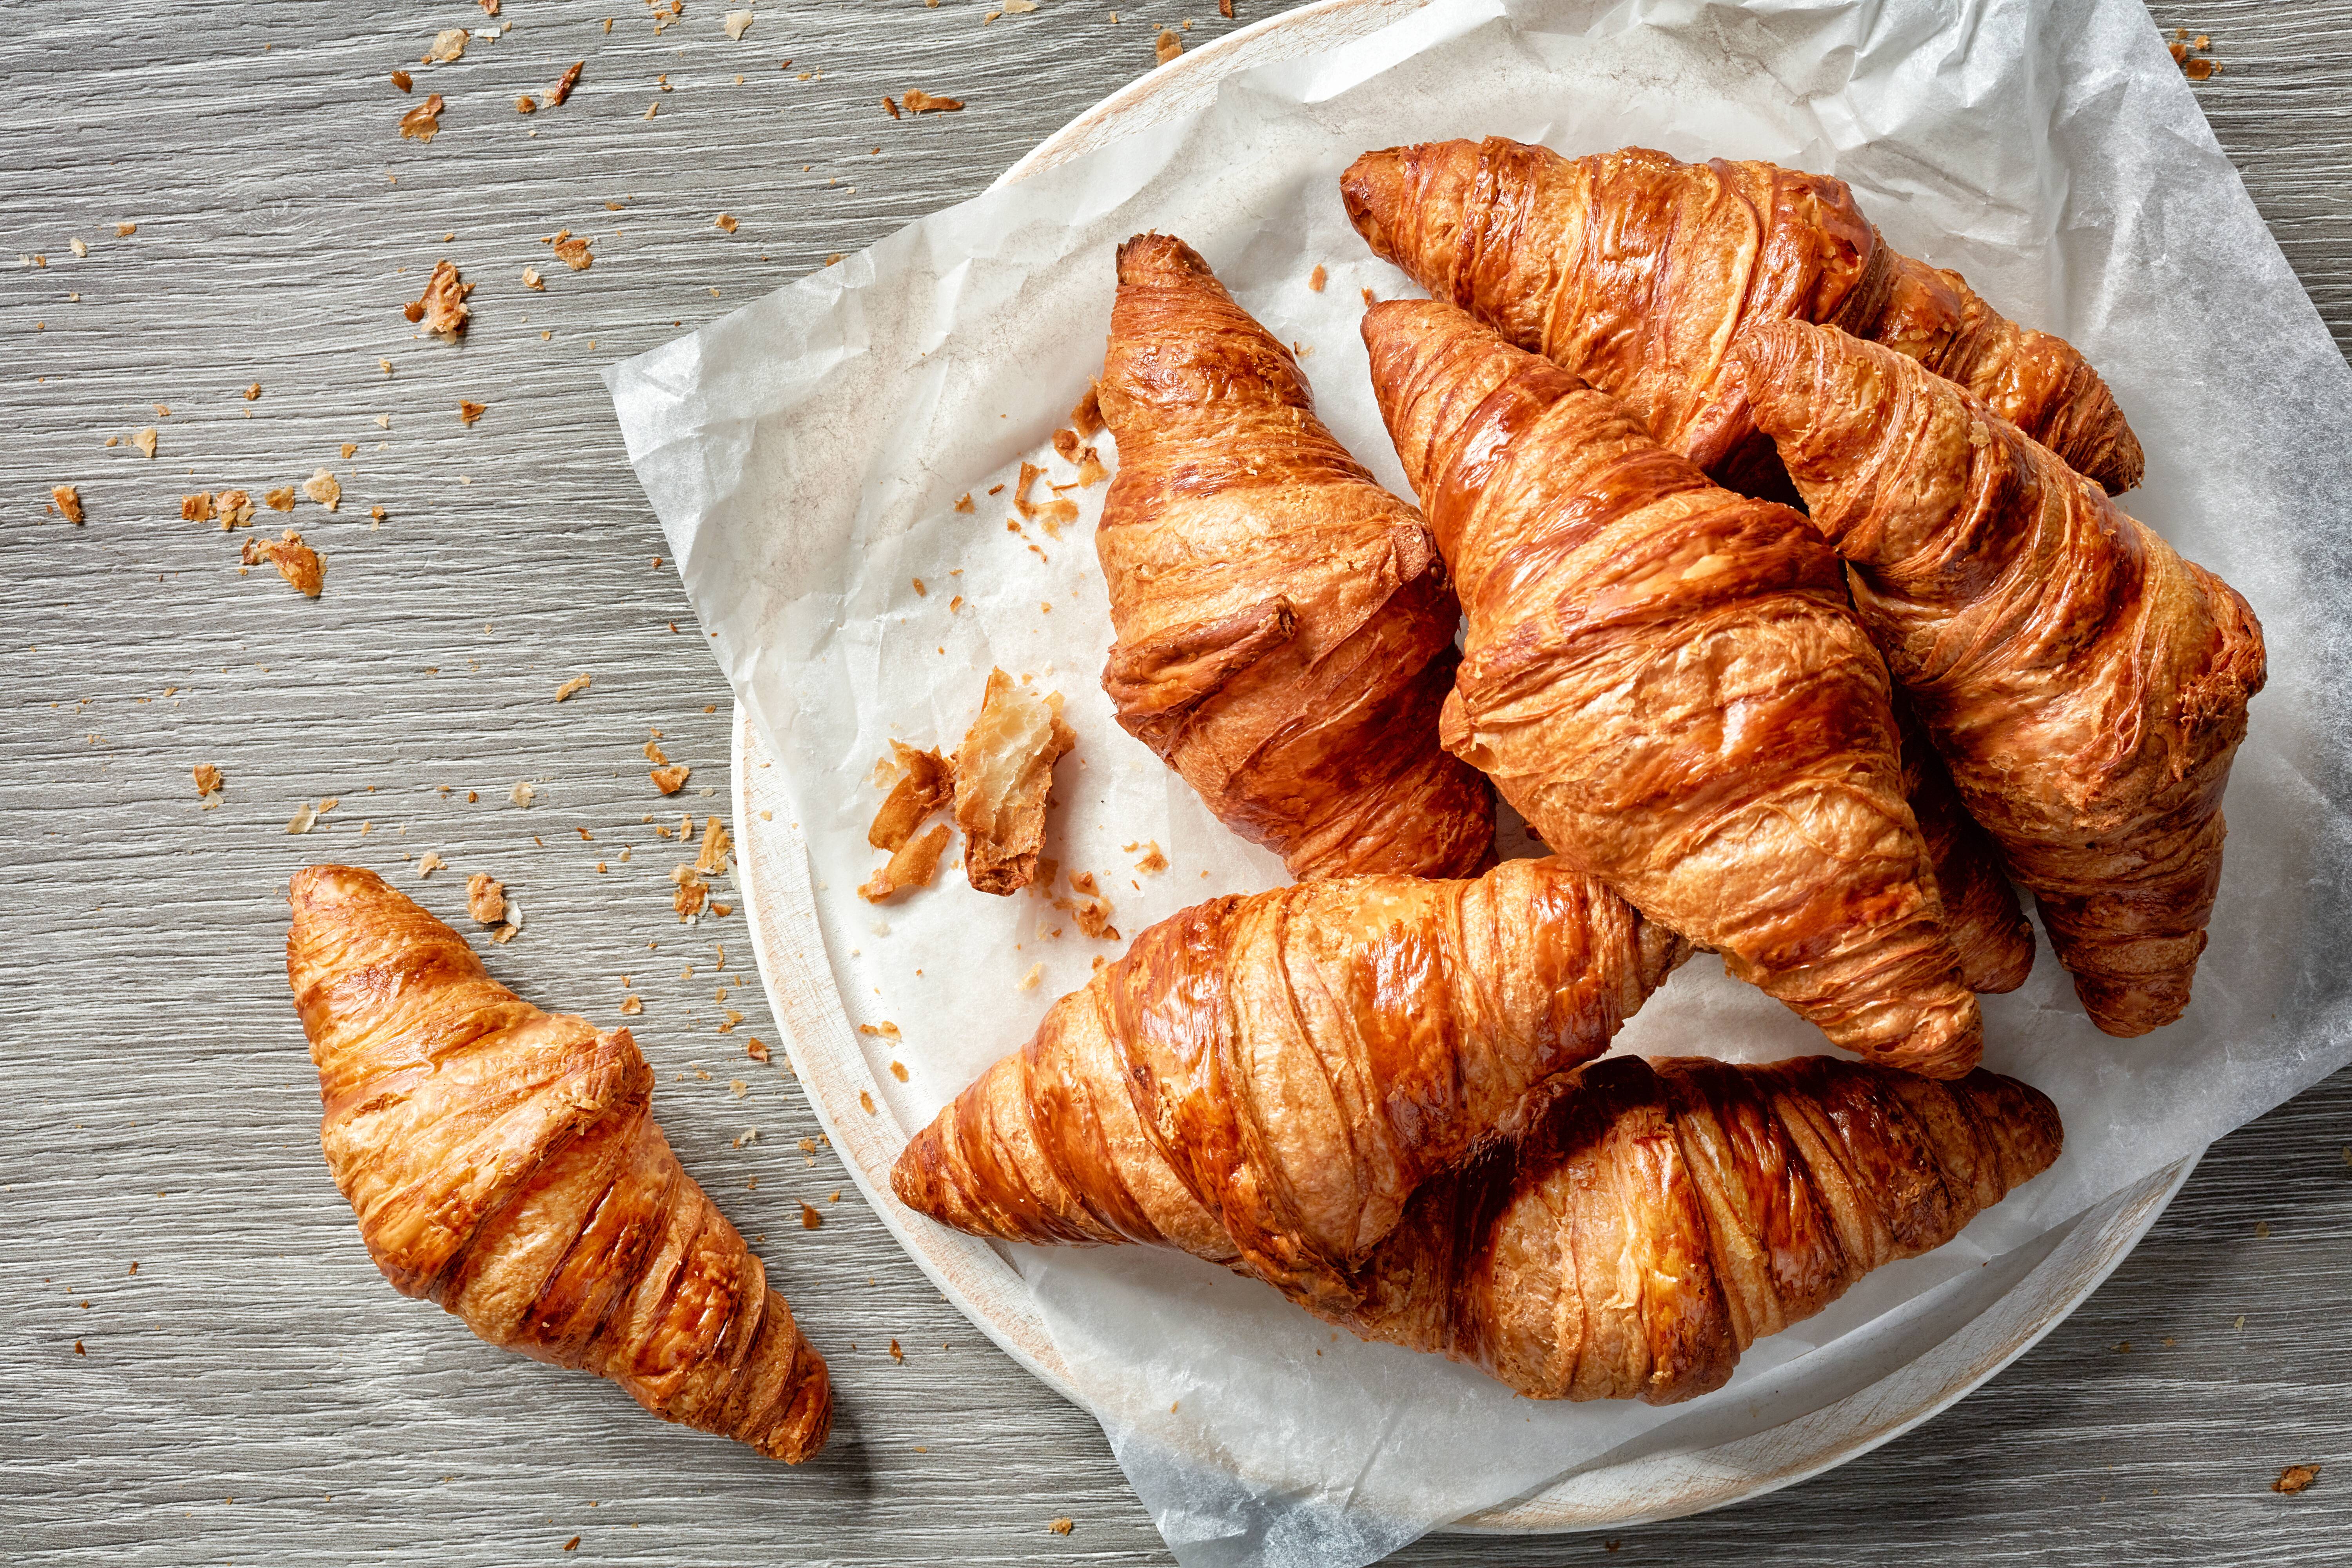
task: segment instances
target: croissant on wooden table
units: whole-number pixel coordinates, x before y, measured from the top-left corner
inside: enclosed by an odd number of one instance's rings
[[[1377,304],[1362,323],[1382,416],[1454,576],[1467,616],[1465,652],[1441,723],[1445,745],[1486,772],[1549,846],[1819,1026],[1833,1043],[1873,1059],[1943,1078],[1965,1074],[1981,1054],[1981,1020],[1942,919],[1927,849],[1905,792],[1886,668],[1848,605],[1842,565],[1795,510],[1718,489],[1692,461],[1659,445],[1620,402],[1505,341],[1453,306],[1429,300]]]
[[[1423,1180],[1517,1131],[1565,1073],[1603,1052],[1622,1024],[1688,951],[1685,943],[1558,859],[1507,861],[1475,881],[1393,876],[1339,879],[1208,900],[1147,929],[1124,956],[1054,1005],[1028,1044],[992,1065],[900,1153],[891,1184],[907,1205],[971,1234],[1032,1242],[1140,1242],[1173,1246],[1275,1282],[1296,1299],[1337,1310],[1357,1299],[1350,1272],[1391,1228]]]
[[[1493,137],[1367,152],[1346,171],[1340,184],[1349,216],[1376,253],[1409,272],[1433,296],[1467,309],[1522,349],[1539,353],[1628,404],[1657,437],[1746,494],[1785,493],[1785,482],[1725,358],[1743,325],[1777,319],[1832,324],[1896,349],[1969,390],[2116,494],[2139,482],[2143,452],[2103,380],[2064,340],[2015,325],[1986,304],[1960,277],[1894,251],[1863,216],[1843,182],[1759,163],[1721,160],[1693,165],[1640,147],[1568,160],[1544,148]]]
[[[322,864],[298,871],[291,883],[288,974],[321,1084],[323,1151],[373,1260],[398,1290],[436,1301],[489,1343],[610,1378],[662,1417],[735,1438],[769,1456],[797,1463],[823,1447],[832,1419],[828,1372],[740,1235],[682,1168],[650,1112],[654,1075],[626,1029],[601,1033],[583,1017],[546,1014],[493,981],[459,934],[367,870]]]
[[[1836,331],[1784,321],[1748,328],[1732,352],[1762,428],[1773,437],[1821,533],[1852,563],[1854,603],[1942,756],[1969,811],[1993,834],[2011,871],[2033,892],[2054,949],[2095,1024],[2111,1035],[2135,1036],[2175,1020],[2186,1006],[2219,880],[2225,828],[2220,799],[2267,666],[2261,627],[2246,601],[2211,573],[2188,561],[1990,406],[1898,354]]]
[[[1122,725],[1177,769],[1227,826],[1278,853],[1298,879],[1371,872],[1468,877],[1492,863],[1493,795],[1485,780],[1438,746],[1436,719],[1454,668],[1458,609],[1418,512],[1381,488],[1314,416],[1311,393],[1290,352],[1237,305],[1198,255],[1176,237],[1146,233],[1123,244],[1098,405],[1118,443],[1118,463],[1096,537],[1117,637],[1102,678]]]

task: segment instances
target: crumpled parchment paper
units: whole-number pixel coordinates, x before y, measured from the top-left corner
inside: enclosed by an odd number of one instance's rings
[[[2227,872],[2190,1013],[2156,1036],[2115,1041],[2088,1025],[2048,949],[2021,992],[1986,1000],[1988,1062],[2051,1093],[2068,1125],[2062,1162],[1937,1254],[1879,1272],[1826,1313],[1753,1349],[1729,1388],[1686,1407],[1537,1405],[1446,1362],[1337,1336],[1253,1282],[1159,1251],[1010,1249],[1087,1402],[1181,1562],[1350,1568],[1673,1423],[1672,1441],[1703,1447],[1918,1332],[1980,1266],[2019,1272],[2051,1228],[2255,1116],[2352,1058],[2347,900],[2347,539],[2352,378],[2135,0],[1717,5],[1694,0],[1440,0],[1380,33],[1322,54],[1230,77],[1208,107],[911,225],[877,246],[608,374],[633,463],[666,531],[714,655],[789,770],[829,960],[898,1124],[915,1129],[1124,942],[1089,940],[1040,897],[975,894],[950,862],[934,886],[877,909],[854,892],[882,858],[863,837],[880,795],[868,774],[890,738],[953,749],[993,663],[1065,694],[1080,746],[1061,766],[1046,853],[1098,878],[1127,935],[1206,895],[1276,885],[1279,863],[1226,834],[1172,773],[1118,729],[1096,680],[1111,634],[1090,538],[1104,487],[1068,491],[1081,516],[1056,534],[1013,516],[1010,489],[1024,457],[1046,466],[1035,500],[1074,474],[1045,445],[1098,366],[1118,239],[1155,227],[1194,243],[1245,306],[1298,348],[1328,424],[1389,485],[1403,488],[1364,374],[1360,291],[1413,293],[1346,225],[1335,178],[1359,151],[1413,140],[1502,133],[1576,153],[1643,142],[1685,157],[1761,157],[1845,178],[1892,244],[1966,275],[2007,314],[2071,337],[2106,374],[2148,450],[2147,480],[2126,508],[2244,592],[2266,626],[2272,672],[2231,783]],[[1619,1048],[1758,1059],[1826,1048],[1808,1026],[1702,958],[1647,1005]]]

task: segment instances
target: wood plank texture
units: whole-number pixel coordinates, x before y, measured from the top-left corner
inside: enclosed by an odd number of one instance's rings
[[[976,0],[764,4],[739,42],[707,0],[660,33],[644,5],[505,0],[510,32],[447,66],[416,64],[436,28],[491,25],[472,4],[271,8],[174,0],[129,12],[16,5],[0,39],[13,115],[0,166],[4,250],[48,263],[0,267],[1,539],[12,588],[1,615],[0,1011],[10,1082],[0,1105],[0,1415],[7,1560],[38,1563],[1166,1563],[1095,1426],[996,1353],[920,1277],[845,1186],[792,1083],[743,1058],[746,1037],[774,1038],[738,915],[688,930],[668,912],[670,851],[654,824],[724,809],[729,705],[624,459],[597,371],[984,184],[1062,121],[1152,65],[1152,35],[1186,14],[1162,0],[1118,15],[1063,1],[989,23]],[[376,867],[455,920],[467,871],[499,874],[527,921],[493,967],[533,999],[614,1022],[626,975],[679,1153],[751,1235],[835,1371],[841,1412],[832,1447],[799,1471],[644,1417],[612,1386],[500,1354],[381,1283],[317,1154],[315,1087],[283,987],[281,887],[297,865],[331,857]],[[1601,1538],[1423,1541],[1407,1563],[2352,1563],[2352,1352],[2342,1309],[2352,1259],[2352,1073],[2226,1140],[2123,1271],[2036,1352],[1948,1415],[1828,1478],[1721,1514]],[[2326,0],[2160,2],[2157,20],[2210,34],[2223,68],[2199,94],[2340,344],[2352,345],[2352,37]],[[236,565],[238,538],[178,517],[183,492],[296,484],[323,466],[341,478],[340,511],[304,501],[289,519],[329,562],[320,601]],[[424,341],[399,313],[444,255],[480,284],[463,346]],[[696,774],[681,796],[658,799],[639,750],[651,732]],[[912,86],[967,100],[963,112],[893,121],[878,102]],[[448,100],[434,142],[398,140],[394,121],[432,90]],[[524,118],[512,101],[586,60],[571,102]],[[564,226],[594,238],[594,268],[566,270],[539,240]],[[86,526],[45,514],[50,485],[79,484]],[[189,775],[203,762],[227,775],[224,804],[202,810]],[[2294,1462],[2325,1467],[2299,1498],[2266,1489]],[[283,831],[299,804],[340,800],[310,836]],[[1194,43],[1256,18],[1194,11]],[[450,868],[420,884],[404,857],[431,850]],[[595,684],[559,708],[556,686],[585,670]]]

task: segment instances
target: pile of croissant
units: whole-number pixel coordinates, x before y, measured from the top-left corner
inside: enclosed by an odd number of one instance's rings
[[[1318,420],[1299,366],[1180,239],[1143,234],[1124,245],[1098,403],[1120,459],[1096,539],[1118,636],[1102,678],[1124,727],[1167,760],[1234,831],[1283,855],[1294,886],[1206,901],[1149,929],[911,1141],[892,1174],[904,1203],[964,1232],[1033,1243],[1158,1243],[1229,1266],[1359,1335],[1455,1357],[1535,1397],[1682,1399],[1721,1385],[1751,1342],[1818,1310],[1880,1263],[1935,1247],[2058,1155],[2058,1113],[2033,1088],[1980,1069],[1979,994],[2020,985],[2035,954],[2011,882],[2026,887],[2092,1020],[2119,1037],[2163,1026],[2184,1010],[2220,875],[2222,789],[2265,658],[2246,603],[2106,499],[2137,483],[2142,452],[2105,384],[2066,342],[2006,321],[1960,279],[1891,250],[1839,182],[1748,162],[1687,164],[1640,149],[1578,159],[1492,138],[1369,153],[1341,181],[1355,227],[1433,296],[1370,306],[1362,321],[1378,402],[1420,508],[1384,491]],[[651,1072],[628,1033],[539,1011],[491,980],[463,938],[365,870],[314,866],[293,879],[288,970],[321,1082],[326,1156],[380,1268],[499,1345],[614,1378],[650,1409],[797,1461],[825,1439],[829,1379],[756,1257],[678,1163],[650,1113]],[[1702,947],[1853,1053],[1750,1066],[1602,1056],[1622,1024]],[[1496,864],[1496,791],[1552,853]]]
[[[2109,500],[2139,481],[2143,452],[2105,383],[2067,342],[2005,320],[1960,279],[1892,250],[1839,181],[1744,161],[1689,164],[1639,148],[1575,159],[1496,138],[1368,153],[1340,181],[1353,226],[1433,297],[1370,304],[1361,322],[1378,406],[1420,507],[1384,491],[1318,420],[1298,363],[1179,238],[1146,233],[1122,245],[1099,402],[1119,458],[1097,538],[1117,636],[1103,678],[1122,725],[1178,771],[1231,828],[1284,856],[1294,886],[1199,904],[1148,930],[912,1140],[892,1174],[905,1204],[963,1232],[1030,1243],[1157,1243],[1224,1264],[1355,1333],[1466,1361],[1531,1397],[1681,1400],[1722,1385],[1748,1344],[1819,1310],[1872,1268],[1935,1247],[2057,1157],[2062,1126],[2043,1094],[1983,1069],[1979,993],[2013,990],[2035,960],[2021,883],[2092,1021],[2116,1037],[2159,1028],[2184,1011],[2220,877],[2223,784],[2265,669],[2261,630],[2244,600]],[[1594,1058],[1694,948],[1788,1005],[1859,1061]],[[1496,864],[1496,792],[1551,854]]]

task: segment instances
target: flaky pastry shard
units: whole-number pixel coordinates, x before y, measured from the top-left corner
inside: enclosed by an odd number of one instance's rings
[[[1465,649],[1441,731],[1448,748],[1480,767],[1549,846],[1817,1025],[1843,1049],[1940,1078],[1965,1074],[1981,1053],[1981,1019],[1945,932],[1923,839],[1904,794],[1887,671],[1847,602],[1841,564],[1795,510],[1716,487],[1692,461],[1660,446],[1622,405],[1441,301],[1376,304],[1363,320],[1372,378],[1395,447],[1454,575],[1467,617]]]
[[[1589,383],[1626,401],[1658,437],[1736,489],[1769,496],[1786,485],[1725,359],[1743,326],[1773,319],[1830,323],[1885,343],[1973,392],[2116,494],[2136,485],[2144,468],[2141,448],[2104,382],[2069,343],[2008,321],[1974,293],[1960,276],[1895,252],[1863,216],[1843,182],[1759,163],[1719,160],[1694,165],[1641,147],[1568,160],[1541,147],[1490,137],[1368,152],[1341,178],[1349,216],[1377,254],[1404,268],[1435,297],[1466,308],[1522,349],[1544,353]]]
[[[2218,885],[2225,829],[2220,799],[2267,666],[2260,625],[2243,599],[2211,573],[2189,562],[1988,405],[1890,351],[1831,330],[1781,321],[1749,329],[1734,351],[1761,427],[1772,436],[1822,535],[1853,564],[1854,603],[1944,759],[1968,810],[1995,836],[2010,869],[2033,892],[2053,947],[2094,1021],[2108,1034],[2133,1037],[2172,1021],[2185,1009]]]
[[[1314,416],[1311,393],[1290,352],[1236,304],[1197,254],[1173,237],[1142,234],[1124,244],[1098,404],[1118,442],[1118,463],[1096,538],[1117,635],[1102,677],[1122,724],[1177,770],[1227,826],[1281,855],[1296,878],[1397,871],[1444,878],[1473,875],[1492,860],[1492,795],[1484,780],[1437,745],[1437,714],[1452,671],[1457,609],[1416,510],[1382,489]]]
[[[1149,928],[1121,958],[1055,1004],[1025,1047],[999,1060],[909,1143],[893,1168],[893,1189],[908,1206],[969,1233],[1034,1242],[1142,1242],[1173,1246],[1275,1282],[1296,1299],[1338,1309],[1357,1299],[1349,1274],[1397,1222],[1411,1194],[1427,1176],[1516,1131],[1564,1073],[1597,1055],[1688,949],[1594,881],[1552,859],[1508,861],[1474,881],[1393,876],[1333,879],[1204,902]]]
[[[958,748],[951,767],[955,822],[965,837],[965,869],[970,885],[982,891],[1007,897],[1031,883],[1042,847],[1055,762],[1076,746],[1076,735],[1062,717],[1060,694],[1034,692],[1000,668],[992,668],[985,688],[982,708]],[[902,846],[890,865],[894,868],[911,846]]]
[[[654,1076],[626,1029],[601,1033],[581,1016],[546,1015],[491,979],[462,937],[369,871],[326,864],[299,870],[289,884],[289,978],[320,1080],[322,1151],[338,1186],[352,1204],[370,1255],[396,1289],[437,1302],[489,1343],[616,1381],[650,1411],[795,1463],[818,1451],[830,1429],[829,1374],[741,1237],[681,1167],[650,1111]]]

